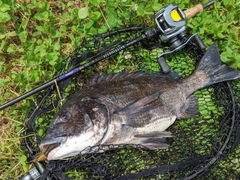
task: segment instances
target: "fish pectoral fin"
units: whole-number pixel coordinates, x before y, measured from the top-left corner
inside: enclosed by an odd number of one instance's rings
[[[133,137],[138,138],[139,144],[140,144],[151,150],[161,149],[165,149],[168,148],[168,144],[166,144],[166,138],[173,137],[172,133],[170,132],[165,131],[161,132],[155,132],[148,134],[138,134]]]
[[[158,98],[161,93],[161,92],[162,91],[158,90],[154,92],[153,93],[142,98],[134,102],[129,104],[123,108],[119,110],[116,110],[114,113],[129,115],[133,114],[139,111],[145,107],[143,106],[145,106],[150,103],[154,101]]]
[[[196,116],[198,112],[198,108],[197,103],[198,101],[196,96],[192,95],[188,97],[184,106],[182,109],[182,112],[184,113],[180,114],[181,115],[177,118],[180,119],[185,119],[192,118],[196,117]]]
[[[126,123],[125,121],[124,125],[133,127],[134,128],[143,127],[147,124],[151,124],[152,116],[149,112],[150,111],[159,107],[156,105],[150,105],[145,107],[144,107],[138,111],[136,112],[134,112],[130,114],[124,114],[126,117]]]

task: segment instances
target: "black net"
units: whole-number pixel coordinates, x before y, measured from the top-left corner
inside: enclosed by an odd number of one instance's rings
[[[169,129],[176,137],[168,142],[170,145],[168,149],[151,151],[139,146],[122,145],[116,146],[100,146],[96,147],[103,153],[88,154],[80,155],[68,160],[61,160],[57,161],[43,162],[46,168],[42,176],[43,179],[47,177],[54,179],[162,179],[218,179],[218,177],[225,179],[231,175],[237,176],[236,172],[221,171],[220,161],[235,150],[239,143],[240,135],[240,80],[230,82],[220,83],[198,91],[194,93],[198,98],[198,102],[199,112],[196,118],[191,118],[187,120],[177,120]],[[129,72],[138,71],[143,71],[152,72],[160,70],[157,58],[164,50],[163,46],[159,43],[157,38],[151,41],[143,41],[121,51],[83,70],[71,78],[58,83],[54,86],[47,89],[35,96],[38,103],[36,107],[32,106],[26,118],[26,122],[28,127],[25,135],[29,135],[24,140],[23,144],[27,149],[30,161],[39,150],[38,144],[44,136],[50,122],[53,117],[60,107],[63,100],[75,91],[81,88],[82,84],[96,73],[125,71]],[[141,35],[146,27],[130,27],[117,30],[96,36],[84,41],[71,55],[62,62],[58,72],[61,74],[73,68],[77,65],[81,64],[83,65],[97,57],[106,53]],[[189,76],[195,68],[196,63],[200,60],[204,53],[194,42],[190,41],[185,48],[180,51],[170,54],[165,57],[172,70],[178,73],[181,77]]]

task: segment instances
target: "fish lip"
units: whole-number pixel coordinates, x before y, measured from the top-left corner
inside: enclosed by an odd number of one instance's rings
[[[56,144],[59,143],[60,145],[66,141],[67,137],[66,136],[62,136],[60,137],[56,137],[46,138],[45,140],[45,138],[40,142],[39,146],[41,150],[46,151],[50,145]],[[51,150],[51,151],[46,154],[48,154],[53,150],[57,148],[57,147]]]

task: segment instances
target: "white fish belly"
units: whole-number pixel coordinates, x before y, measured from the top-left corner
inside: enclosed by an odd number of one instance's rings
[[[174,123],[176,119],[176,116],[169,116],[169,117],[153,120],[152,123],[150,123],[143,127],[139,128],[137,128],[137,132],[142,133],[146,133],[144,134],[148,133],[155,132],[157,131],[160,132],[164,131]]]

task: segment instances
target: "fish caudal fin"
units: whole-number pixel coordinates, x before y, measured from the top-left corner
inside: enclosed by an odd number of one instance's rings
[[[205,82],[204,86],[208,86],[213,84],[225,81],[232,80],[239,78],[240,78],[240,72],[234,69],[222,64],[220,58],[220,54],[218,50],[217,51],[217,47],[216,43],[215,43],[211,45],[211,46],[204,55],[200,61],[198,66],[194,73],[196,75],[202,73],[197,73],[199,72],[203,72],[206,76],[207,80]]]

